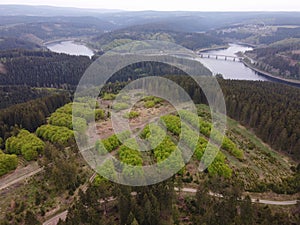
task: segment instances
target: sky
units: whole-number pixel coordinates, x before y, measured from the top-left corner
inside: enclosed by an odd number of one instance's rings
[[[176,11],[178,10],[183,11],[300,11],[300,0],[147,0],[149,1],[141,0],[1,0],[0,4],[14,4],[37,5],[44,5],[59,6],[70,7],[100,9],[115,9],[139,11],[140,10]]]

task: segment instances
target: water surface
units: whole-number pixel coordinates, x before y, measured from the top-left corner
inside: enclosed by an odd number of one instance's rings
[[[54,43],[47,45],[47,47],[48,49],[54,52],[61,53],[63,53],[71,55],[82,55],[86,56],[91,57],[94,55],[93,51],[84,45],[82,44],[76,43],[72,41],[64,41],[60,42]]]
[[[212,74],[222,74],[224,78],[225,79],[248,80],[260,80],[265,81],[270,80],[265,77],[260,75],[256,72],[249,68],[245,66],[242,62],[234,61],[231,59],[226,60],[222,59],[208,58],[201,58],[198,60],[214,73]],[[220,50],[214,50],[205,52],[210,54],[217,55],[236,56],[235,53],[240,52],[244,52],[250,50],[254,49],[253,48],[236,44],[230,44],[229,48]]]

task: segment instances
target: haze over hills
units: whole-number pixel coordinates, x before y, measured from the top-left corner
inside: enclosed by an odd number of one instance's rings
[[[300,15],[296,12],[204,12],[182,11],[170,11],[166,12],[162,11],[134,11],[134,12],[118,10],[96,9],[86,9],[62,7],[44,6],[12,5],[0,5],[1,24],[9,24],[13,23],[10,16],[19,16],[19,20],[15,21],[20,23],[25,22],[36,22],[48,20],[52,20],[48,17],[95,17],[111,24],[110,28],[111,30],[141,24],[161,24],[167,26],[171,29],[179,31],[198,32],[219,28],[236,24],[244,24],[256,22],[258,23],[273,24],[277,24],[289,22],[296,23],[300,22]],[[189,23],[189,27],[185,25]]]

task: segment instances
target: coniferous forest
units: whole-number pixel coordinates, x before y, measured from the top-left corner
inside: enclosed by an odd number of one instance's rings
[[[4,5],[1,1],[0,6],[0,225],[38,225],[42,224],[69,225],[217,225],[296,225],[300,224],[300,108],[299,70],[300,60],[300,18],[299,9],[282,12],[233,12],[229,9],[222,12],[198,12],[196,6],[202,7],[209,2],[194,3],[192,11],[184,11],[186,2],[174,11],[130,11],[114,9],[87,9],[46,6]],[[111,76],[103,86],[95,101],[89,97],[76,95],[77,87],[86,70],[111,49],[136,41],[152,40],[179,45],[200,56],[188,66],[197,66],[197,76],[191,77],[181,69],[161,62],[143,61],[124,67]],[[120,92],[130,83],[149,76],[166,78],[177,84],[188,94],[195,105],[195,113],[183,102],[179,111],[169,100],[139,90]],[[224,96],[226,108],[226,128],[223,134],[213,129],[222,123],[220,113],[210,109],[207,98],[195,80],[200,78],[204,85],[212,81],[212,75],[216,78]],[[295,85],[289,85],[264,75],[246,76],[246,64],[281,79],[288,79]],[[169,84],[147,82],[151,90],[158,88],[172,94]],[[214,96],[213,103],[220,104],[220,99],[211,88],[206,94]],[[226,66],[223,74],[218,72],[213,61]],[[127,58],[127,53],[119,55],[119,62]],[[158,165],[154,171],[148,171],[148,166]],[[132,50],[139,49],[142,45],[132,45]],[[163,60],[165,52],[163,48],[159,54]],[[234,79],[228,78],[227,71],[233,74]],[[163,177],[170,170],[174,172],[170,176]],[[173,97],[181,97],[179,90]],[[98,71],[100,77],[107,71]],[[67,45],[68,51],[59,49]],[[239,66],[245,70],[237,70],[235,65]],[[93,3],[86,1],[85,7]],[[246,49],[239,52],[235,49]]]

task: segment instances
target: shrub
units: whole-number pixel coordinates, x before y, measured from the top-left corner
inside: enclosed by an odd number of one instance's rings
[[[28,161],[37,159],[38,155],[39,154],[43,152],[44,150],[45,145],[43,141],[41,140],[36,136],[28,131],[23,129],[19,133],[16,137],[11,137],[6,140],[6,150],[10,153],[11,153],[19,155],[23,155],[26,160]]]

